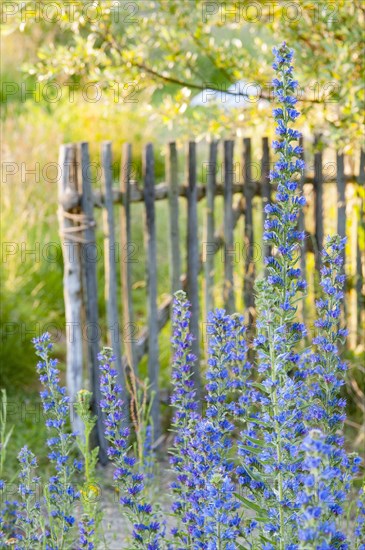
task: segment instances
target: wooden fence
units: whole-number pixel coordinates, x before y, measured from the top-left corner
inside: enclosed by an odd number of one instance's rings
[[[253,244],[262,233],[262,228],[255,227],[253,214],[255,196],[261,197],[262,208],[270,199],[272,191],[268,177],[270,166],[270,144],[267,138],[262,138],[261,167],[259,179],[253,175],[251,140],[243,139],[242,168],[237,179],[234,164],[234,140],[223,141],[223,183],[217,182],[218,142],[210,142],[205,183],[200,185],[197,180],[197,144],[189,141],[186,162],[186,182],[179,181],[177,144],[169,143],[166,153],[166,183],[155,184],[154,152],[152,143],[146,146],[143,155],[143,187],[131,179],[132,151],[130,143],[123,146],[119,187],[114,187],[112,165],[112,147],[110,142],[104,142],[101,149],[102,191],[92,189],[92,167],[87,143],[62,145],[60,152],[61,180],[59,186],[59,223],[64,256],[64,291],[67,337],[67,382],[72,400],[81,387],[84,362],[89,365],[90,382],[94,397],[94,410],[98,413],[97,434],[101,460],[106,461],[106,444],[103,433],[102,416],[99,406],[100,398],[97,357],[100,347],[98,300],[96,225],[93,208],[103,208],[103,218],[105,293],[109,345],[113,347],[124,400],[128,402],[125,380],[126,369],[130,368],[137,372],[140,359],[147,353],[149,384],[153,392],[152,417],[156,439],[161,432],[160,413],[158,335],[169,319],[172,294],[180,288],[185,288],[192,305],[191,329],[194,334],[193,352],[197,357],[194,372],[196,386],[200,395],[202,386],[200,371],[200,303],[206,312],[214,308],[214,255],[223,248],[224,268],[223,300],[227,312],[235,311],[234,264],[234,246],[238,241],[246,248],[242,272],[244,308],[251,323],[255,317],[253,289],[256,267]],[[346,183],[351,182],[356,194],[365,182],[365,154],[362,150],[358,177],[345,175],[344,155],[336,154],[336,173],[327,178],[323,171],[323,152],[314,153],[314,175],[303,174],[300,184],[311,187],[314,201],[314,233],[306,238],[306,252],[314,253],[316,272],[320,269],[321,258],[317,251],[322,249],[326,211],[323,189],[328,181],[337,187],[337,232],[344,236],[346,228],[346,214],[345,191]],[[118,328],[122,316],[122,327],[129,327],[133,337],[134,315],[132,296],[131,262],[120,261],[120,275],[114,253],[116,246],[116,223],[120,224],[120,248],[127,252],[131,246],[131,207],[134,202],[144,202],[145,210],[144,228],[146,259],[147,303],[147,324],[136,338],[121,339]],[[155,203],[159,200],[166,200],[166,216],[169,212],[170,282],[166,284],[167,299],[158,307],[157,282],[157,248]],[[363,304],[363,253],[356,237],[356,272],[352,288],[355,293],[356,325],[354,345],[360,342]],[[182,254],[179,230],[179,197],[185,197],[187,206],[186,274],[182,273]],[[205,244],[203,253],[198,238],[198,202],[205,198]],[[351,226],[355,233],[359,225],[364,223],[362,198],[359,192],[357,201],[361,212],[351,211]],[[217,195],[223,195],[224,206],[223,227],[216,228],[215,201]],[[242,215],[245,219],[243,234],[234,239],[236,225]],[[198,280],[202,271],[204,280],[204,295],[201,300]],[[302,253],[300,260],[302,269],[306,272],[307,253]],[[116,221],[114,206],[120,204],[120,218]],[[118,288],[121,284],[121,309],[118,303]],[[304,230],[304,214],[300,215],[299,225]],[[262,244],[263,254],[269,253],[267,245]],[[84,343],[87,350],[87,360],[84,360]],[[74,421],[76,429],[80,428],[76,417]],[[86,339],[83,327],[87,328]]]

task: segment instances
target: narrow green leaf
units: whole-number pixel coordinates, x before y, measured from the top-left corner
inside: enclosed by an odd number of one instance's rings
[[[259,389],[263,392],[267,394],[271,393],[269,392],[271,391],[262,384],[257,382],[255,382],[251,385]]]
[[[260,440],[249,436],[245,434],[245,438],[252,442],[253,443],[261,447],[265,447],[265,443],[264,442]]]
[[[266,517],[267,519],[267,515],[264,509],[263,509],[257,504],[250,500],[246,498],[241,495],[237,494],[236,497],[247,507],[257,512],[263,516],[261,517]]]

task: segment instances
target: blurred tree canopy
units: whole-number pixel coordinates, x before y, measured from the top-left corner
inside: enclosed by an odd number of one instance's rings
[[[87,96],[97,99],[101,93],[107,94],[111,103],[137,103],[154,117],[159,117],[173,128],[197,128],[201,134],[220,135],[241,127],[254,126],[269,109],[269,102],[258,101],[271,99],[271,47],[285,39],[296,52],[296,72],[300,85],[299,99],[309,129],[330,134],[340,145],[356,143],[363,134],[364,82],[363,29],[365,9],[362,0],[310,1],[264,0],[233,2],[190,0],[81,0],[19,2],[17,9],[3,8],[3,21],[8,32],[16,29],[38,36],[38,61],[24,68],[44,83],[55,82],[66,86],[70,94],[82,88]],[[192,98],[199,93],[201,99],[197,108],[191,104]]]

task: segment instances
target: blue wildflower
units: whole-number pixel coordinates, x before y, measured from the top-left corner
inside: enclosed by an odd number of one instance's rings
[[[133,470],[136,463],[135,458],[128,456],[129,447],[129,428],[125,427],[123,415],[123,404],[120,398],[121,388],[117,382],[118,372],[113,366],[115,359],[110,348],[105,348],[98,356],[100,372],[100,387],[102,398],[100,404],[105,416],[104,420],[106,437],[109,442],[108,455],[116,467],[113,477],[121,495],[120,502],[126,509],[128,516],[133,524],[133,536],[136,549],[159,548],[159,542],[163,533],[162,527],[156,520],[156,515],[150,506],[146,506],[144,500],[144,475]]]
[[[49,535],[50,543],[60,547],[70,540],[75,519],[71,512],[74,508],[74,502],[79,499],[79,494],[74,488],[72,482],[73,475],[75,470],[70,458],[75,442],[75,435],[68,431],[69,398],[66,394],[66,389],[60,385],[60,376],[57,360],[50,357],[53,345],[47,332],[32,341],[37,355],[41,358],[37,366],[39,377],[45,389],[41,393],[41,398],[46,419],[45,423],[52,435],[47,441],[50,452],[48,456],[56,471],[56,475],[51,477],[48,489],[48,503],[50,507],[50,515],[52,519],[49,526]]]
[[[178,527],[174,528],[173,535],[175,539],[187,544],[191,544],[191,535],[181,521],[187,511],[187,499],[192,487],[187,482],[186,468],[187,462],[187,451],[190,445],[191,435],[200,417],[196,396],[196,392],[193,380],[193,366],[196,359],[191,350],[193,337],[189,331],[190,305],[184,292],[180,291],[174,295],[173,306],[173,332],[172,343],[174,351],[172,370],[173,391],[171,401],[174,408],[173,425],[175,435],[173,448],[171,452],[170,462],[176,474],[176,478],[171,487],[174,495],[174,500],[172,506],[173,511],[179,522]]]
[[[326,440],[326,435],[319,430],[311,430],[304,440],[302,446],[304,457],[302,468],[303,474],[300,475],[302,483],[297,498],[298,512],[297,516],[298,526],[298,536],[300,543],[300,548],[315,544],[315,548],[322,548],[326,543],[328,548],[347,548],[346,538],[337,525],[336,517],[342,513],[342,508],[338,505],[339,493],[329,484],[328,480],[336,478],[342,474],[332,460],[335,450]]]

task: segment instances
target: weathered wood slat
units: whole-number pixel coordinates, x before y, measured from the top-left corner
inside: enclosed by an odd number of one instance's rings
[[[60,235],[63,250],[64,270],[63,286],[64,294],[66,329],[67,353],[66,364],[66,376],[68,392],[72,403],[76,403],[76,393],[82,389],[83,355],[82,316],[81,317],[82,305],[81,270],[79,243],[73,239],[74,230],[78,223],[69,216],[65,217],[63,207],[59,203],[58,210],[58,215]],[[59,181],[58,197],[64,196],[68,193],[76,192],[76,176],[75,172],[76,160],[76,152],[74,144],[61,145],[59,160],[62,176]],[[74,430],[81,434],[83,433],[83,423],[73,410],[72,419],[72,425]]]
[[[69,211],[80,205],[81,197],[78,193],[68,192],[59,199],[65,211]],[[143,191],[136,182],[131,181],[130,202],[143,202]],[[168,197],[169,187],[167,183],[161,182],[155,186],[155,200],[164,200]],[[96,190],[93,194],[94,205],[97,209],[103,207],[105,200],[104,194]],[[197,200],[199,201],[206,197],[207,187],[202,184],[197,184]],[[254,191],[254,195],[260,197],[261,195],[261,181],[253,180]],[[122,204],[123,199],[120,191],[113,189],[113,202]],[[182,183],[178,189],[178,195],[182,197],[187,197],[187,183]],[[216,196],[224,196],[224,184],[216,183]],[[233,193],[241,193],[243,182],[237,182],[233,184]],[[346,183],[352,183],[357,180],[357,176],[352,176],[346,175],[345,178]],[[306,176],[304,183],[309,184],[314,184],[316,178]],[[324,178],[322,183],[336,183],[336,179],[330,178]],[[275,186],[272,186],[272,190],[275,190]]]
[[[200,358],[199,302],[198,280],[199,268],[198,222],[197,211],[196,160],[196,143],[191,141],[188,147],[188,167],[187,165],[188,179],[187,208],[188,212],[187,233],[187,294],[191,304],[191,309],[190,330],[195,338],[192,345],[192,351],[196,357],[193,372],[193,377],[197,393],[197,399],[200,399],[201,393]]]
[[[90,162],[88,143],[82,141],[78,148],[78,180],[79,190],[82,191],[81,211],[83,212],[85,219],[84,241],[81,245],[82,249],[82,261],[83,275],[85,284],[84,288],[86,319],[88,335],[87,341],[90,377],[93,395],[93,411],[97,416],[96,431],[96,442],[99,447],[99,459],[104,465],[107,461],[107,444],[104,433],[104,427],[103,416],[100,405],[101,397],[99,378],[98,354],[99,350],[99,329],[98,306],[97,274],[96,269],[98,254],[95,237],[95,222],[93,212],[93,199],[91,183]]]
[[[362,328],[365,322],[365,290],[364,285],[365,263],[365,251],[361,251],[359,240],[359,231],[358,233],[356,255],[356,285],[357,307],[357,343],[361,344],[363,340]],[[360,153],[360,162],[358,184],[361,190],[363,190],[365,183],[365,151],[363,148]],[[359,205],[360,213],[359,224],[362,229],[365,230],[364,223],[365,223],[364,210],[364,202],[362,198],[360,198]]]
[[[108,345],[112,347],[118,374],[118,381],[122,389],[121,397],[123,401],[125,415],[128,410],[128,396],[126,388],[125,373],[122,364],[122,350],[118,309],[117,274],[117,245],[115,237],[115,231],[114,208],[112,192],[113,181],[112,164],[112,146],[110,141],[102,143],[101,153],[103,181],[103,188],[105,199],[105,207],[103,211],[104,241],[104,258],[105,280],[105,299],[107,312],[108,328],[107,332],[108,338]]]
[[[214,285],[215,258],[216,248],[216,244],[214,240],[215,230],[215,219],[214,210],[216,187],[217,157],[218,141],[212,141],[209,145],[209,159],[206,188],[207,189],[206,200],[206,232],[204,242],[203,257],[203,261],[205,268],[205,318],[206,320],[208,312],[212,311],[214,307],[214,297],[213,293]]]
[[[344,157],[343,153],[337,153],[336,157],[337,163],[337,233],[342,237],[346,237],[346,213],[345,184],[344,161]],[[343,250],[343,259],[345,262],[345,250]]]
[[[316,150],[314,154],[314,165],[315,177],[314,181],[315,203],[315,242],[316,246],[315,257],[315,262],[317,277],[319,276],[321,265],[321,253],[323,248],[324,240],[323,213],[323,174],[322,151]],[[315,142],[315,147],[317,147],[320,137],[316,135]]]
[[[306,258],[305,254],[306,248],[305,243],[301,250],[300,261],[300,265],[302,277],[305,281],[306,277]],[[299,212],[298,221],[298,228],[300,232],[305,232],[305,222],[304,211],[302,207]],[[300,195],[304,193],[305,172],[305,168],[299,181],[299,189]],[[305,161],[304,152],[304,143],[302,135],[299,141],[300,148],[301,146],[303,150],[300,156],[301,160]]]
[[[179,195],[178,172],[178,162],[176,144],[173,142],[168,145],[166,161],[166,171],[169,193],[169,212],[170,234],[170,240],[169,244],[170,248],[170,265],[171,287],[171,295],[181,288],[181,280],[180,282],[181,270],[180,243],[179,218]]]
[[[233,166],[234,144],[234,140],[226,140],[224,143],[224,179],[225,183],[224,188],[224,270],[224,284],[223,293],[224,305],[227,313],[232,314],[235,310],[234,279],[234,265],[235,251],[234,246],[233,223],[232,209],[233,205]]]
[[[152,144],[148,144],[145,149],[143,162],[144,184],[145,216],[145,244],[147,256],[147,300],[148,322],[148,372],[150,393],[150,397],[153,399],[151,407],[151,417],[153,425],[154,435],[154,439],[157,440],[161,433],[159,390],[159,358],[158,335],[159,331],[157,315],[158,315],[157,300],[157,250],[155,216],[154,179],[154,154]]]
[[[252,324],[254,313],[254,294],[253,289],[255,274],[255,265],[253,259],[254,234],[253,229],[253,201],[254,191],[252,179],[251,142],[251,138],[244,138],[243,145],[244,181],[243,190],[243,194],[245,201],[245,218],[244,233],[245,255],[244,280],[243,296],[245,308],[247,312],[249,324]]]
[[[309,241],[305,238],[300,250],[300,265],[302,279],[306,281],[306,256],[307,248]],[[299,211],[298,220],[298,230],[306,236],[305,227],[305,223],[304,210],[302,207]],[[301,312],[302,320],[305,324],[307,315],[306,299],[305,301],[305,297],[301,303]],[[305,167],[299,180],[299,191],[302,196],[304,193]],[[300,156],[301,160],[305,161],[304,152],[304,143],[302,135],[299,140],[299,145],[303,150]]]
[[[261,172],[261,190],[262,202],[263,214],[262,212],[263,220],[263,232],[264,230],[266,217],[267,217],[264,211],[266,205],[270,203],[271,199],[271,185],[269,177],[270,171],[270,155],[269,142],[267,137],[263,137],[262,142],[262,149]],[[263,253],[264,257],[269,256],[271,252],[271,248],[265,240],[263,243]]]
[[[130,203],[130,187],[132,160],[132,148],[130,143],[124,143],[122,150],[122,158],[120,176],[120,189],[121,197],[120,222],[121,260],[121,280],[123,329],[122,332],[125,337],[124,344],[129,366],[137,375],[138,371],[138,362],[136,357],[135,344],[135,335],[139,328],[135,326],[134,318],[132,292],[132,275],[131,270],[134,259],[135,249],[136,245],[132,243],[131,236]]]

